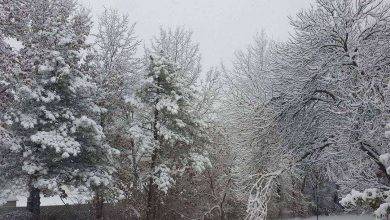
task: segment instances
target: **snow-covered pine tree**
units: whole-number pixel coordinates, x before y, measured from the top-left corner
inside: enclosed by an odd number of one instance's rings
[[[95,121],[98,115],[96,111],[97,107],[92,97],[95,86],[90,79],[87,66],[83,61],[82,56],[83,50],[89,46],[85,43],[90,27],[90,21],[88,16],[83,10],[79,9],[73,0],[37,0],[30,3],[28,13],[29,25],[27,30],[16,37],[24,44],[19,53],[20,68],[23,73],[13,75],[18,79],[12,87],[14,96],[12,104],[2,116],[13,135],[20,139],[19,157],[22,159],[21,178],[26,178],[29,194],[27,205],[27,209],[38,217],[40,212],[40,194],[59,194],[64,196],[64,186],[70,186],[85,190],[109,184],[114,170],[110,163],[112,157],[117,151],[106,143],[105,136],[100,125]]]
[[[153,144],[149,150],[148,162],[150,166],[150,171],[148,180],[147,219],[155,219],[157,210],[162,198],[160,191],[167,193],[168,189],[175,183],[175,175],[192,168],[195,172],[202,172],[207,166],[211,166],[209,159],[203,155],[203,147],[201,143],[208,142],[203,133],[204,127],[201,120],[191,113],[191,108],[196,97],[196,90],[192,87],[184,86],[184,84],[180,68],[175,65],[159,54],[150,56],[150,62],[147,74],[139,94],[140,99],[147,110],[145,113],[145,118],[150,118],[149,123],[149,135],[153,141]]]

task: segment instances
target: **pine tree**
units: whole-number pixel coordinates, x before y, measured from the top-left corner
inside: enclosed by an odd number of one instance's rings
[[[147,219],[156,219],[156,212],[161,201],[161,192],[166,193],[175,182],[174,176],[191,168],[196,171],[202,172],[206,167],[211,165],[208,158],[203,155],[203,144],[207,141],[203,133],[204,127],[201,120],[191,113],[191,108],[196,98],[196,90],[192,87],[184,86],[181,76],[180,68],[173,64],[163,57],[158,55],[151,55],[150,62],[147,74],[139,94],[142,103],[145,107],[146,118],[151,118],[149,122],[152,145],[149,151],[149,168],[147,210]]]
[[[84,11],[76,7],[76,3],[71,0],[38,0],[32,2],[29,7],[28,16],[30,25],[26,31],[17,37],[24,45],[19,54],[21,74],[15,74],[16,82],[12,87],[14,96],[12,104],[2,118],[7,124],[12,134],[20,140],[20,148],[16,149],[22,161],[20,176],[27,179],[29,195],[27,205],[27,209],[37,217],[40,213],[40,197],[41,193],[48,195],[58,194],[64,196],[64,186],[76,187],[80,190],[87,190],[110,184],[114,170],[110,163],[113,155],[119,152],[107,144],[105,136],[101,127],[96,121],[100,109],[94,102],[93,96],[96,87],[91,81],[88,65],[82,58],[82,53],[88,46],[85,41],[89,33],[90,24],[88,16]]]

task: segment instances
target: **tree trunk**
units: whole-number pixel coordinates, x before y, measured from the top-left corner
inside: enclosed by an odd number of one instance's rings
[[[32,179],[30,179],[29,186],[29,196],[27,200],[27,210],[32,213],[33,217],[33,220],[38,220],[40,217],[40,189],[37,188],[33,186],[32,181],[33,183]]]
[[[134,139],[131,139],[130,142],[132,150],[132,158],[133,172],[134,180],[134,184],[138,189],[139,183],[139,171],[137,157],[137,153],[135,149]]]
[[[150,176],[149,178],[148,195],[147,208],[146,219],[148,220],[152,220],[156,219],[157,203],[157,188],[155,184],[154,183],[153,176]],[[152,173],[153,173],[156,166],[157,158],[157,152],[154,152],[152,156],[152,161],[151,166],[150,168]]]
[[[153,179],[151,176],[149,179],[148,200],[147,203],[147,208],[146,219],[149,220],[153,220],[155,219],[156,209],[156,192],[157,192],[155,188],[156,188],[154,184],[153,183]]]
[[[93,219],[96,220],[103,220],[104,218],[103,210],[104,204],[104,200],[103,195],[102,197],[99,189],[95,189],[94,191],[95,193],[92,204],[93,214]],[[102,113],[100,115],[100,125],[102,128],[104,132],[105,130],[105,123],[106,115]],[[101,106],[105,106],[105,103],[101,103],[100,102]]]
[[[220,207],[221,211],[220,212],[220,218],[221,220],[225,220],[225,213],[223,207]]]
[[[146,219],[149,220],[154,220],[156,216],[157,204],[157,198],[156,193],[157,195],[157,189],[155,185],[154,184],[153,176],[151,175],[149,178],[148,195],[147,206]],[[158,149],[154,149],[151,160],[151,164],[150,168],[151,174],[153,174],[154,171],[157,164],[158,154]],[[154,113],[153,132],[154,136],[154,140],[158,141],[159,140],[158,135],[157,125],[158,115],[158,110],[155,109]]]
[[[94,220],[103,220],[104,218],[103,210],[104,204],[104,198],[98,193],[96,193],[94,198],[93,201],[93,206]]]

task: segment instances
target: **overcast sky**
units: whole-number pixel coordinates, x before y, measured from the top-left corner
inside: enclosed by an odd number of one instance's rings
[[[140,39],[148,41],[154,35],[158,33],[160,26],[167,27],[184,26],[193,30],[194,34],[194,40],[200,43],[202,58],[202,63],[205,68],[218,64],[222,61],[229,64],[235,50],[241,49],[251,42],[252,38],[256,33],[264,29],[269,36],[276,40],[286,40],[291,32],[288,16],[293,16],[302,9],[309,8],[314,0],[80,0],[83,5],[91,10],[95,20],[97,16],[104,10],[104,7],[117,9],[122,13],[128,14],[132,22],[136,22],[136,32]]]

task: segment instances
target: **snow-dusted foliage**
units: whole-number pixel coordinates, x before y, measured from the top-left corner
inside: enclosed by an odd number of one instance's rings
[[[340,203],[344,206],[346,207],[351,206],[355,206],[362,205],[366,203],[371,206],[375,207],[376,206],[377,207],[381,204],[377,204],[379,203],[383,200],[387,200],[388,194],[390,192],[383,192],[379,189],[375,188],[370,188],[372,189],[367,189],[362,192],[357,191],[353,190],[342,199]]]
[[[150,64],[146,78],[139,93],[140,98],[149,111],[148,113],[151,117],[152,127],[150,135],[153,135],[153,139],[151,155],[158,155],[158,161],[171,161],[170,157],[184,156],[189,158],[188,162],[182,161],[182,162],[194,164],[196,170],[202,170],[210,164],[206,157],[201,154],[202,146],[197,146],[205,136],[202,132],[204,131],[204,126],[201,119],[190,113],[193,102],[194,104],[196,91],[193,87],[186,87],[180,75],[181,69],[163,57],[158,55],[152,55],[150,59]],[[168,153],[174,151],[179,155],[171,155]],[[172,167],[174,164],[164,165]],[[177,167],[176,172],[181,168]],[[181,166],[177,164],[174,166]]]
[[[130,178],[127,172],[124,176],[123,171],[131,170],[136,173],[133,164],[127,157],[135,147],[130,140],[133,138],[131,132],[133,121],[131,118],[133,110],[131,106],[126,102],[126,98],[133,95],[137,82],[137,72],[140,66],[139,59],[134,58],[139,43],[134,34],[134,24],[130,25],[127,16],[120,15],[119,12],[113,9],[106,9],[99,18],[97,32],[94,36],[94,46],[87,56],[93,64],[90,71],[97,88],[94,96],[96,99],[96,105],[92,106],[93,111],[99,115],[99,124],[107,137],[107,141],[113,146],[121,150],[121,154],[118,154],[113,161],[113,166],[118,170],[115,174],[115,181],[108,181],[109,184],[99,188],[95,188],[93,201],[94,207],[94,216],[97,218],[102,218],[103,212],[103,204],[106,202],[114,202],[126,195],[132,197],[128,189],[137,184],[137,180]]]
[[[17,51],[15,51],[9,43],[9,39],[16,39],[26,28],[27,22],[28,1],[2,1],[0,5],[0,89],[0,117],[4,116],[8,107],[11,103],[13,94],[12,86],[18,80],[15,76],[22,72],[18,63],[19,61]],[[0,121],[0,176],[0,205],[6,202],[8,198],[18,195],[26,182],[26,178],[20,177],[23,161],[18,153],[22,148],[20,140],[17,136],[13,134],[7,125],[12,124],[12,120],[2,118]]]
[[[386,170],[387,174],[390,175],[390,153],[385,153],[387,154],[383,154],[379,156],[379,160],[383,165]]]
[[[390,213],[390,191],[388,190],[379,189],[375,188],[370,188],[372,189],[367,189],[362,192],[357,191],[353,190],[343,198],[340,202],[340,204],[347,208],[365,207],[365,206],[370,208],[374,210],[374,214],[377,218],[381,219],[385,219]]]
[[[38,0],[28,2],[27,15],[29,26],[13,36],[21,42],[23,46],[17,53],[18,64],[11,73],[13,81],[9,84],[13,100],[1,116],[1,121],[5,123],[9,131],[14,137],[20,147],[13,145],[8,146],[16,151],[22,165],[16,175],[27,179],[30,190],[37,192],[41,191],[47,194],[62,193],[62,185],[87,185],[91,188],[107,184],[111,179],[111,175],[114,170],[110,164],[111,158],[117,151],[108,145],[101,126],[95,121],[99,116],[92,110],[96,105],[92,96],[96,88],[89,75],[82,53],[88,46],[85,41],[89,33],[90,24],[88,16],[85,12],[77,7],[75,2],[71,0]],[[12,11],[16,14],[25,11]],[[15,160],[9,156],[8,160]]]
[[[192,37],[192,31],[188,30],[183,27],[178,27],[174,29],[168,29],[160,28],[160,34],[154,38],[151,43],[152,43],[151,48],[147,48],[146,54],[159,53],[163,56],[170,61],[180,65],[181,71],[180,76],[183,82],[186,86],[190,86],[195,84],[200,76],[201,70],[201,57],[199,51],[199,45],[193,42]]]
[[[15,137],[4,128],[0,126],[0,170],[1,174],[0,183],[0,188],[3,190],[0,190],[0,205],[6,202],[10,198],[19,195],[24,188],[26,178],[20,177],[21,171],[22,161],[19,157],[21,155],[17,153],[21,150],[21,146],[18,138]],[[9,159],[12,158],[12,160]]]
[[[297,195],[302,195],[306,187],[312,188],[314,174],[313,170],[320,170],[323,181],[332,183],[339,192],[347,192],[352,188],[363,189],[371,187],[383,188],[388,186],[389,176],[386,170],[387,166],[380,162],[380,155],[387,152],[389,146],[384,134],[385,126],[383,122],[388,118],[388,95],[389,45],[384,42],[389,42],[389,7],[384,1],[318,0],[313,8],[300,12],[291,22],[295,31],[288,43],[268,43],[260,38],[244,52],[239,52],[232,70],[229,74],[229,97],[226,103],[228,118],[231,122],[233,135],[236,134],[237,151],[241,156],[238,167],[247,184],[255,184],[265,175],[279,171],[285,155],[290,158],[285,165],[297,167],[283,171],[283,175],[273,180],[278,189],[268,195],[275,197],[268,202],[272,207],[281,202],[286,202],[293,194],[296,202]],[[267,201],[263,199],[252,203],[247,210],[250,214],[255,213],[253,218],[261,219],[269,216],[263,213],[262,204]],[[303,202],[299,204],[293,201],[289,201],[294,211],[304,212],[311,207]],[[256,197],[270,199],[263,193],[267,192],[266,187],[255,187],[255,192],[250,194],[251,201],[255,201],[251,196],[261,193]],[[298,179],[291,185],[284,184],[290,177]],[[281,192],[285,193],[282,200],[277,198]],[[298,201],[311,201],[306,196]],[[333,200],[337,202],[337,195]]]
[[[192,167],[197,171],[202,171],[210,165],[209,161],[202,154],[207,140],[204,133],[205,129],[202,119],[191,113],[196,97],[196,91],[193,86],[186,86],[186,79],[183,75],[182,69],[175,64],[171,62],[161,54],[150,54],[149,66],[141,87],[138,93],[138,96],[145,110],[143,117],[151,119],[145,122],[150,125],[149,131],[145,137],[150,144],[148,148],[148,160],[151,170],[149,180],[149,184],[148,215],[155,215],[156,206],[159,202],[157,195],[156,187],[166,193],[174,182],[175,176]]]
[[[170,168],[169,168],[163,164],[157,166],[152,174],[154,184],[157,185],[158,189],[167,194],[167,193],[170,187],[171,188],[175,181],[174,180],[172,177],[171,171]]]
[[[98,93],[99,101],[98,105],[108,110],[107,112],[104,112],[108,122],[112,122],[108,116],[113,115],[111,118],[122,112],[120,111],[124,104],[125,97],[132,96],[134,88],[137,86],[139,80],[138,71],[140,65],[140,61],[135,55],[139,42],[135,36],[135,24],[130,25],[128,17],[120,15],[118,11],[111,9],[106,9],[103,14],[99,17],[98,30],[94,41],[95,50],[93,54],[90,54],[96,66],[93,74],[94,80],[98,86]]]
[[[201,173],[207,169],[208,168],[212,167],[212,165],[208,157],[204,155],[196,153],[190,153],[190,159],[192,163],[191,165],[194,170],[199,173]]]
[[[390,192],[389,188],[382,189],[374,188],[365,189],[363,192],[353,190],[348,194],[341,199],[340,204],[347,208],[352,208],[356,207],[367,206],[373,209],[376,217],[380,219],[385,219],[389,216],[390,212]],[[389,172],[390,158],[390,154],[387,153],[380,156],[379,160],[387,169]]]
[[[299,189],[303,188],[302,184],[301,167],[297,168],[300,164],[296,164],[299,159],[305,157],[306,151],[288,149],[291,141],[282,139],[282,135],[290,135],[284,129],[283,125],[278,123],[280,110],[274,106],[275,99],[272,98],[278,94],[272,86],[276,85],[275,76],[272,76],[273,64],[270,59],[273,46],[269,41],[264,33],[255,36],[254,43],[245,50],[236,53],[233,69],[227,72],[228,85],[224,107],[225,111],[223,115],[227,124],[229,134],[232,138],[233,152],[237,155],[235,159],[236,166],[234,179],[238,189],[237,197],[247,201],[247,219],[261,219],[275,215],[282,209],[289,209],[294,210],[292,214],[299,214],[307,212],[308,200]]]
[[[390,36],[390,5],[383,0],[316,0],[312,7],[297,14],[291,21],[293,31],[289,40],[282,43],[274,42],[263,33],[257,35],[247,48],[236,52],[230,69],[223,65],[202,74],[199,47],[192,39],[192,32],[184,28],[160,29],[160,34],[144,47],[145,57],[137,58],[137,49],[140,42],[135,35],[135,25],[115,10],[105,10],[98,20],[95,34],[89,35],[92,25],[88,13],[77,5],[76,0],[0,0],[0,203],[5,202],[8,197],[29,192],[28,209],[38,215],[40,194],[65,196],[68,188],[93,201],[96,219],[103,218],[103,204],[125,198],[121,202],[137,209],[148,219],[164,218],[231,219],[245,218],[252,220],[316,214],[329,214],[354,209],[370,211],[378,218],[387,218],[390,212],[390,155],[389,150],[390,124],[385,124],[389,120]],[[339,195],[346,195],[341,201]]]

